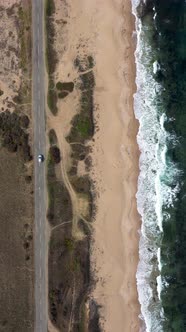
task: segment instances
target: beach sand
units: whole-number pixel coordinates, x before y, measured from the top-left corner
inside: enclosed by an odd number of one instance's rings
[[[92,249],[92,261],[95,268],[98,281],[93,295],[98,304],[102,305],[101,311],[103,330],[107,332],[134,332],[140,330],[140,322],[138,317],[140,313],[136,285],[136,272],[138,260],[138,253],[140,218],[137,212],[136,199],[139,153],[136,139],[138,124],[134,117],[133,106],[133,94],[135,90],[135,66],[134,59],[135,43],[132,39],[132,33],[134,29],[134,18],[131,12],[131,4],[129,0],[118,1],[109,0],[100,2],[97,24],[99,32],[96,41],[96,64],[95,77],[96,81],[95,100],[97,107],[95,117],[98,128],[93,149],[93,177],[96,181],[97,201],[97,212],[94,225],[94,241]]]

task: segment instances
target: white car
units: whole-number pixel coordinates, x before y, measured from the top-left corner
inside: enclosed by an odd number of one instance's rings
[[[39,154],[37,158],[39,163],[42,163],[44,160],[44,156],[41,154]]]

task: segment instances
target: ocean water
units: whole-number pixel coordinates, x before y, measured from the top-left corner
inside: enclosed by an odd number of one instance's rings
[[[137,203],[142,222],[139,250],[140,258],[137,273],[137,283],[139,298],[141,305],[141,317],[144,323],[143,331],[154,332],[186,332],[186,0],[149,0],[144,1],[132,0],[133,12],[136,17],[136,26],[137,44],[135,56],[136,60],[136,79],[137,91],[134,96],[134,107],[135,115],[139,122],[139,130],[137,139],[140,150],[140,172],[138,182]]]

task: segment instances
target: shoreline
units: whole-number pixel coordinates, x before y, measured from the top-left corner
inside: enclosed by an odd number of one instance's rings
[[[92,251],[92,264],[95,268],[97,281],[93,296],[101,307],[100,312],[102,329],[108,332],[113,330],[117,327],[117,331],[140,331],[139,306],[136,282],[136,274],[139,255],[138,251],[139,241],[140,218],[138,214],[136,202],[137,182],[139,171],[139,150],[136,139],[138,128],[138,123],[134,116],[133,103],[133,95],[136,91],[135,80],[135,60],[134,55],[135,47],[132,38],[132,34],[135,29],[134,18],[130,1],[126,0],[123,5],[114,3],[110,0],[108,5],[103,5],[99,14],[99,37],[96,42],[96,63],[95,78],[96,84],[94,96],[95,103],[98,107],[95,112],[96,125],[99,129],[94,135],[95,141],[93,147],[93,166],[92,177],[96,184],[97,200],[97,212],[95,218]]]

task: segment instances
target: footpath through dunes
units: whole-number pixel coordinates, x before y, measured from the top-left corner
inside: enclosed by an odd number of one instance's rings
[[[32,332],[34,327],[33,262],[33,173],[32,150],[32,130],[31,105],[31,1],[14,0],[6,1],[1,0],[0,3],[0,57],[1,61],[0,84],[0,202],[0,303],[0,331],[9,331]]]
[[[96,303],[88,298],[92,282],[92,277],[90,273],[90,241],[92,226],[93,207],[92,192],[92,184],[89,176],[90,164],[90,145],[94,132],[93,113],[94,105],[93,101],[94,87],[94,62],[92,51],[86,43],[86,32],[82,26],[80,30],[76,29],[82,20],[78,18],[80,11],[86,7],[83,1],[75,3],[73,1],[63,2],[56,0],[46,2],[46,36],[48,83],[48,92],[47,129],[49,141],[49,150],[47,164],[48,202],[48,219],[50,226],[49,257],[48,266],[49,306],[50,332],[54,328],[60,331],[99,331],[98,313]]]

